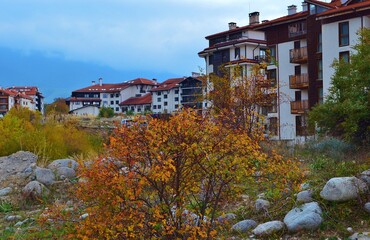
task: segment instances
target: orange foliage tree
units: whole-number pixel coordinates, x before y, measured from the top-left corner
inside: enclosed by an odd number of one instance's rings
[[[264,119],[263,111],[272,107],[273,103],[276,99],[276,88],[272,82],[266,78],[265,70],[268,65],[264,62],[254,65],[248,69],[248,73],[241,65],[229,66],[225,66],[223,65],[219,67],[219,76],[213,73],[207,76],[204,76],[204,84],[207,90],[205,96],[205,100],[209,102],[211,113],[228,115],[230,119],[233,119],[234,124],[243,129],[252,137],[259,136],[259,133],[262,133],[262,126]]]
[[[255,171],[260,176],[275,176],[276,186],[282,189],[289,183],[293,183],[300,177],[296,163],[284,161],[279,155],[268,156],[261,151],[259,144],[246,133],[221,117],[200,115],[188,109],[167,120],[151,119],[144,125],[139,123],[133,126],[118,128],[112,136],[105,156],[82,168],[80,174],[84,180],[79,183],[76,196],[84,203],[89,217],[79,223],[76,227],[76,234],[72,238],[90,239],[212,239],[219,234],[219,226],[216,220],[225,205],[236,201],[245,188],[245,183],[256,184]]]

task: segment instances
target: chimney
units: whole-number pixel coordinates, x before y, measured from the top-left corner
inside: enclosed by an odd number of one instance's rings
[[[230,22],[229,24],[228,22],[229,30],[236,29],[237,27],[237,23],[233,22]]]
[[[297,11],[297,6],[295,5],[292,5],[288,6],[288,15],[292,15],[296,13]]]
[[[195,78],[200,77],[200,73],[194,72],[192,72],[192,77]]]
[[[96,81],[94,79],[92,82],[92,85],[95,85],[96,83]]]
[[[253,13],[249,13],[249,25],[254,25],[259,24],[259,12],[251,12]]]
[[[103,79],[101,78],[99,78],[99,85],[102,86]]]
[[[302,9],[303,13],[304,11],[308,11],[308,3],[306,2],[302,2]]]
[[[157,82],[157,79],[155,78],[153,78],[152,81]]]

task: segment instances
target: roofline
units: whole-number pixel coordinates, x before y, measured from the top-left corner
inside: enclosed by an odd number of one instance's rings
[[[322,13],[322,16],[320,13],[316,19],[317,20],[322,20],[330,18],[344,15],[360,11],[365,11],[370,9],[370,4],[369,6],[359,7],[360,8],[352,7],[354,8],[349,8],[341,12],[335,12],[331,14],[329,13]]]

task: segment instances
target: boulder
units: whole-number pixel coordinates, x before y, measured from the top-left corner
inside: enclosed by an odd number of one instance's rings
[[[229,213],[225,214],[221,216],[220,215],[217,219],[218,222],[223,223],[228,222],[232,220],[236,219],[237,215],[236,217],[236,214],[232,213]]]
[[[308,203],[313,201],[312,196],[312,191],[310,190],[304,190],[306,191],[299,192],[297,195],[297,202],[302,203]]]
[[[267,211],[268,207],[269,209],[270,203],[270,202],[266,200],[262,199],[257,199],[255,203],[255,208],[257,212],[264,211],[262,210]]]
[[[368,170],[367,170],[361,173],[360,175],[360,179],[365,182],[368,186],[370,189],[370,169]]]
[[[359,194],[365,192],[367,188],[367,185],[361,180],[355,177],[336,177],[338,178],[333,178],[328,181],[321,192],[320,191],[320,196],[324,199],[330,201],[345,201],[355,199],[357,198]]]
[[[74,160],[70,159],[57,159],[59,160],[55,160],[46,167],[53,170],[55,170],[60,167],[66,167],[71,168],[75,170],[76,170],[77,166],[78,168],[78,163]]]
[[[7,187],[0,190],[0,196],[5,196],[12,192],[12,188],[11,187]]]
[[[322,211],[318,203],[316,202],[310,202],[312,203],[307,203],[302,205],[302,206],[295,208],[288,212],[284,219],[284,222],[290,232],[297,232],[303,230],[314,230],[318,228],[322,222],[323,220],[322,215]]]
[[[366,203],[364,207],[366,212],[370,213],[370,202]]]
[[[36,180],[41,183],[45,185],[49,185],[53,184],[55,180],[55,176],[52,170],[44,168],[37,167],[35,171]]]
[[[72,179],[76,177],[76,172],[73,168],[65,167],[60,167],[55,170],[56,177],[61,180],[68,179]]]
[[[283,222],[279,221],[271,221],[259,225],[251,232],[257,236],[265,236],[273,234],[278,232],[284,229],[285,226]]]
[[[37,160],[37,156],[30,152],[20,151],[8,156],[4,157],[0,157],[0,184],[2,183],[1,182],[7,179],[11,176],[13,177],[26,178],[30,175],[24,171],[28,168],[33,164],[35,164]]]
[[[364,232],[360,233],[355,233],[349,237],[349,240],[370,240],[370,232]]]
[[[257,223],[253,220],[247,219],[249,220],[244,220],[239,222],[232,226],[231,230],[239,232],[246,232],[251,229],[257,226]]]
[[[32,199],[40,199],[44,196],[45,196],[49,195],[50,191],[41,183],[37,181],[32,181],[26,185],[23,189],[23,191],[22,191],[25,198]]]

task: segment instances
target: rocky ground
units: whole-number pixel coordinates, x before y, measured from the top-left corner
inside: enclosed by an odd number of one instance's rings
[[[349,239],[370,239],[370,169],[361,173],[356,177],[352,176],[332,178],[322,187],[317,195],[310,184],[302,184],[300,192],[295,195],[294,206],[283,214],[281,218],[271,219],[269,212],[273,209],[276,203],[271,202],[261,193],[256,200],[248,200],[248,204],[252,206],[254,215],[242,220],[236,214],[231,211],[227,214],[219,217],[217,220],[229,227],[224,238],[231,239],[321,239],[316,231],[321,231],[326,222],[331,220],[326,214],[328,206],[333,206],[337,209],[348,208],[346,212],[351,212],[352,216],[358,216],[353,219],[353,223],[348,222],[347,234]],[[9,156],[0,158],[0,239],[7,239],[10,235],[12,240],[18,238],[13,236],[27,236],[25,232],[39,231],[37,219],[45,210],[46,206],[40,203],[44,202],[64,202],[66,206],[74,204],[68,199],[67,189],[77,182],[76,170],[78,163],[71,159],[59,159],[52,162],[47,166],[41,167],[37,165],[37,156],[29,152],[20,151]],[[351,204],[355,200],[358,209],[352,209]],[[79,219],[82,220],[89,216],[82,213]],[[255,217],[259,215],[268,216],[264,218]],[[336,237],[330,239],[341,239]]]

